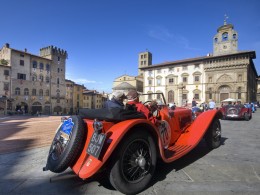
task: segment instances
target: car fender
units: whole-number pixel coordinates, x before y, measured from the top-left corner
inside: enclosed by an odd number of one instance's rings
[[[221,119],[222,117],[222,112],[219,110],[218,110],[214,109],[216,110],[211,110],[201,113],[195,121],[193,122],[189,128],[187,128],[187,131],[191,133],[191,139],[189,139],[191,145],[195,145],[195,146],[200,142],[204,135],[207,131],[213,120],[215,118]]]
[[[149,128],[152,132],[158,134],[157,130],[156,132],[156,127],[149,121],[145,119],[130,119],[132,120],[128,120],[117,123],[110,127],[106,134],[107,137],[104,145],[101,152],[102,153],[100,158],[98,159],[86,153],[87,148],[91,137],[93,132],[93,128],[91,124],[88,124],[88,137],[84,148],[82,152],[82,154],[77,162],[72,168],[75,173],[81,178],[85,179],[90,177],[100,170],[100,169],[108,160],[111,155],[125,135],[134,128],[140,126],[145,126]]]

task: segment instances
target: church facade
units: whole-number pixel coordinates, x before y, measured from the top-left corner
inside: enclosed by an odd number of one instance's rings
[[[213,38],[213,54],[209,54],[205,56],[157,64],[152,64],[152,54],[147,51],[139,53],[139,74],[143,76],[143,93],[151,93],[160,92],[164,93],[167,103],[175,102],[179,106],[190,103],[194,97],[198,103],[207,102],[214,100],[219,105],[223,99],[233,98],[243,102],[241,103],[256,101],[257,87],[257,72],[253,61],[256,57],[255,51],[242,51],[238,50],[238,33],[234,30],[234,26],[231,24],[227,24],[225,20],[223,25],[217,29],[217,33]],[[157,97],[150,96],[149,99],[156,99]]]

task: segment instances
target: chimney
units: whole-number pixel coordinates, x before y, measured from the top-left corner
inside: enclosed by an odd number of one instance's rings
[[[9,48],[10,46],[9,42],[8,44],[7,42],[5,45],[6,48]]]

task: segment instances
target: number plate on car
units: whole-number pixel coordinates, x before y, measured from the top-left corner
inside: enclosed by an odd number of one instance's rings
[[[90,140],[90,142],[87,149],[87,153],[98,159],[100,155],[102,148],[104,144],[105,138],[106,140],[106,135],[103,133],[94,132]]]

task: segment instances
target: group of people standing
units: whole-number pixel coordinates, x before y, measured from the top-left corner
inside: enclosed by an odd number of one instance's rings
[[[216,105],[217,104],[213,101],[215,100],[210,100],[208,104],[205,102],[201,103],[201,105],[200,106],[203,111],[215,109]],[[192,107],[196,107],[198,103],[196,102],[195,98],[193,98],[192,103]]]

